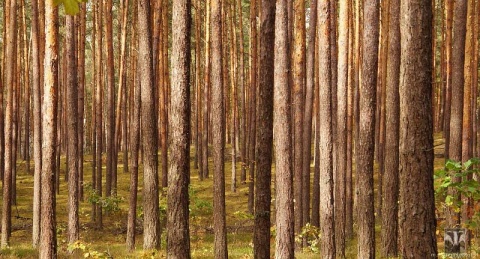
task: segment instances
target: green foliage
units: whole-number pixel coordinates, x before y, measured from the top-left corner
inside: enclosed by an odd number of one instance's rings
[[[479,158],[472,158],[464,163],[448,160],[445,165],[445,168],[435,172],[434,177],[439,183],[435,190],[436,198],[441,204],[458,212],[460,211],[463,204],[463,201],[449,194],[448,190],[452,189],[457,191],[460,196],[467,197],[476,203],[476,202],[480,201],[480,183],[473,179],[473,175],[479,172],[478,166],[480,162]],[[462,181],[455,182],[453,178],[460,178]]]
[[[121,210],[119,205],[124,201],[124,198],[119,196],[114,195],[106,197],[103,197],[98,194],[97,190],[94,190],[91,184],[85,184],[85,187],[87,195],[87,201],[91,204],[100,204],[104,211],[107,212],[115,213],[120,211]]]
[[[315,253],[319,253],[320,237],[320,230],[319,228],[314,226],[309,223],[307,223],[302,229],[301,233],[295,236],[295,242],[299,243],[303,242],[304,237],[305,238],[307,242],[308,246],[306,248]]]
[[[79,11],[79,4],[83,2],[87,2],[87,0],[54,0],[54,4],[56,5],[63,4],[63,5],[65,9],[65,13],[69,15],[74,15],[78,13]]]
[[[83,241],[76,241],[75,243],[69,244],[67,248],[69,252],[72,252],[76,250],[81,252],[83,258],[102,259],[107,259],[114,258],[107,252],[99,252],[95,250],[93,250],[90,246],[90,244],[82,242]]]

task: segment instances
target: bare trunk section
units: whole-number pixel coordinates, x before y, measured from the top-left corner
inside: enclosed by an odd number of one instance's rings
[[[138,3],[138,22],[137,26],[138,36],[138,58],[142,61],[138,63],[138,74],[140,82],[141,92],[141,132],[143,152],[144,184],[143,190],[144,194],[144,243],[143,245],[144,249],[158,249],[160,245],[159,201],[158,190],[159,192],[158,179],[157,137],[156,122],[154,105],[155,101],[153,78],[153,61],[151,36],[152,34],[150,24],[150,8],[149,1],[145,0],[140,0]]]
[[[190,180],[190,142],[189,138],[190,132],[190,55],[191,4],[191,0],[175,0],[173,3],[173,29],[172,60],[172,96],[170,121],[172,138],[171,153],[167,201],[168,205],[167,220],[167,256],[173,258],[190,258],[189,214],[189,200],[188,188]]]
[[[382,252],[382,256],[387,257],[395,257],[398,253],[398,247],[397,243],[398,235],[398,196],[399,190],[398,186],[399,182],[399,118],[400,109],[399,104],[399,92],[400,62],[400,26],[399,22],[400,16],[400,0],[390,0],[389,14],[388,51],[387,61],[386,94],[386,106],[385,115],[386,119],[385,158],[385,170],[382,193],[383,200],[382,207],[382,227],[381,232]]]
[[[270,258],[270,227],[271,183],[271,172],[273,140],[273,97],[274,71],[274,52],[270,50],[274,49],[275,9],[275,0],[262,0],[261,4],[260,25],[260,49],[259,70],[263,72],[259,74],[259,91],[257,107],[258,122],[257,125],[256,143],[257,147],[256,154],[256,159],[257,167],[255,183],[255,224],[253,241],[254,245],[254,254],[255,258]]]
[[[212,69],[211,73],[212,91],[212,127],[214,174],[213,200],[214,212],[213,219],[215,236],[214,241],[214,254],[216,259],[228,259],[226,224],[225,201],[225,174],[224,161],[225,139],[225,109],[223,104],[224,92],[224,84],[222,74],[223,69],[222,62],[222,17],[221,12],[223,3],[219,0],[211,0],[212,26]]]
[[[1,230],[1,247],[4,248],[8,246],[11,234],[11,216],[12,194],[12,178],[14,163],[13,159],[14,155],[13,152],[15,143],[14,143],[12,138],[13,132],[13,115],[14,83],[15,77],[14,73],[15,61],[16,32],[17,21],[16,16],[17,2],[12,0],[8,0],[5,5],[6,15],[6,25],[5,68],[5,84],[7,88],[6,108],[5,117],[5,168],[3,182],[3,196]]]
[[[44,92],[42,108],[42,118],[43,122],[42,127],[42,171],[41,184],[42,188],[41,197],[41,223],[40,250],[39,254],[40,258],[56,258],[57,253],[55,207],[56,202],[55,195],[54,181],[55,163],[55,156],[57,121],[57,92],[58,82],[56,79],[58,75],[58,48],[57,41],[58,29],[57,25],[58,11],[52,0],[47,0],[45,3],[45,37],[46,41],[45,48],[44,73]]]
[[[457,1],[454,6],[453,29],[452,58],[451,110],[448,158],[457,161],[462,161],[462,143],[463,109],[464,87],[464,72],[465,54],[467,7],[467,1]],[[447,212],[447,224],[450,228],[460,223],[460,214],[450,209]],[[460,199],[458,192],[452,189],[449,193],[456,199]],[[453,177],[452,182],[458,182],[462,180],[458,177]]]
[[[77,120],[78,110],[78,94],[76,52],[76,34],[74,16],[66,15],[66,25],[65,29],[66,35],[66,65],[66,82],[67,121],[67,131],[68,141],[67,145],[68,151],[68,218],[68,243],[72,244],[79,239],[79,207],[78,184],[79,177],[78,166],[79,162],[78,151],[78,124]]]
[[[375,257],[374,206],[373,166],[374,158],[375,132],[375,121],[376,93],[378,58],[378,46],[379,26],[378,22],[379,14],[379,1],[366,1],[364,5],[363,37],[362,66],[362,81],[359,88],[360,92],[359,107],[360,116],[359,121],[359,130],[356,160],[356,171],[358,187],[358,194],[357,219],[359,223],[358,230],[358,258],[371,258]]]
[[[34,167],[34,182],[33,205],[33,215],[32,238],[32,243],[34,247],[38,246],[40,238],[40,223],[41,193],[41,183],[42,159],[41,123],[42,123],[41,113],[40,76],[40,65],[39,40],[40,38],[39,33],[38,4],[37,0],[32,0],[32,19],[31,23],[32,37],[32,80],[33,102],[33,120],[34,125],[33,132],[33,145]]]
[[[319,124],[319,134],[318,138],[319,144],[319,148],[320,186],[320,231],[321,239],[320,248],[323,258],[335,258],[336,251],[335,246],[335,233],[334,202],[333,190],[334,192],[333,165],[332,106],[332,94],[331,61],[331,47],[329,38],[330,32],[330,24],[332,15],[329,6],[329,0],[320,0],[318,6],[319,52],[319,81],[318,102],[320,123]]]
[[[292,127],[291,123],[290,94],[288,62],[288,21],[287,0],[278,0],[276,6],[275,22],[274,69],[274,107],[273,120],[275,131],[275,168],[276,185],[275,189],[276,213],[276,222],[275,257],[279,259],[294,259],[294,221],[293,188],[293,178],[291,144],[291,137]]]
[[[400,165],[399,169],[400,181],[400,211],[399,220],[400,240],[403,258],[431,258],[437,257],[436,226],[433,181],[433,128],[431,108],[431,94],[432,90],[431,73],[432,66],[431,55],[431,24],[432,14],[430,1],[402,1],[400,12],[401,56],[400,89],[400,149],[399,153]]]

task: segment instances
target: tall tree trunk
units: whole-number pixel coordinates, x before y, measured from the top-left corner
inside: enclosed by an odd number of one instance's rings
[[[425,258],[437,256],[436,226],[433,181],[433,131],[431,107],[431,93],[432,89],[431,74],[432,65],[431,60],[431,24],[432,14],[430,1],[401,1],[400,14],[401,56],[400,89],[400,151],[399,155],[400,163],[400,199],[399,203],[400,207],[399,223],[400,241],[402,249],[401,256],[405,258]]]
[[[320,123],[319,124],[319,134],[318,138],[319,144],[320,186],[320,234],[322,238],[320,242],[320,248],[323,258],[335,258],[336,251],[335,248],[335,230],[334,207],[333,157],[332,114],[332,97],[331,60],[331,47],[329,38],[330,32],[331,13],[329,0],[320,0],[318,6],[319,52],[319,81],[318,102]]]
[[[41,188],[42,156],[41,125],[42,121],[41,114],[40,76],[40,70],[41,62],[40,64],[39,41],[40,37],[39,32],[38,5],[37,0],[32,0],[31,4],[32,6],[32,18],[31,22],[32,40],[32,80],[33,102],[33,120],[34,125],[33,132],[33,145],[34,167],[34,182],[33,207],[32,243],[34,247],[38,247],[40,236],[40,226]]]
[[[465,52],[466,30],[467,1],[457,1],[454,6],[453,29],[452,58],[452,62],[451,107],[449,149],[448,151],[449,159],[460,161],[462,160],[462,143],[463,109],[464,87],[464,70]],[[460,223],[460,214],[450,209],[447,214],[447,224],[450,228]],[[451,188],[450,193],[454,198],[456,200],[460,199],[459,192],[452,189]],[[457,183],[461,181],[461,178],[457,177],[453,177],[452,181]]]
[[[337,117],[331,118],[337,121],[337,140],[337,154],[336,161],[337,167],[334,181],[335,191],[335,231],[336,251],[338,256],[342,258],[345,257],[345,237],[346,189],[346,169],[347,161],[346,157],[347,147],[347,131],[348,73],[348,30],[349,5],[347,0],[343,0],[339,2],[338,54],[337,87]]]
[[[159,202],[158,170],[157,145],[157,138],[156,121],[154,107],[155,100],[153,78],[153,61],[151,36],[152,34],[150,24],[150,5],[148,0],[142,0],[138,2],[138,22],[137,26],[138,36],[138,57],[142,62],[138,62],[138,75],[140,79],[141,93],[141,132],[143,152],[144,184],[144,243],[143,245],[144,249],[152,249],[159,248],[160,243]]]
[[[78,164],[80,163],[78,155],[78,125],[77,121],[78,109],[78,94],[76,54],[76,34],[74,16],[66,15],[66,22],[65,33],[66,39],[66,74],[67,79],[66,82],[67,120],[68,150],[68,219],[68,243],[72,244],[79,239],[79,207],[78,184],[79,177]]]
[[[97,76],[95,80],[96,84],[95,99],[95,129],[96,127],[95,133],[96,145],[95,149],[96,155],[95,190],[97,195],[102,196],[102,162],[103,140],[103,124],[102,120],[103,114],[103,98],[102,100],[103,84],[102,62],[103,44],[102,22],[103,14],[103,1],[97,1],[96,6],[95,29],[96,33],[95,52],[95,68]],[[102,208],[100,203],[96,203],[96,216],[95,220],[97,227],[102,228]]]
[[[273,134],[273,95],[274,73],[274,52],[270,50],[274,49],[275,9],[275,0],[262,0],[261,4],[260,25],[260,50],[259,70],[263,72],[259,76],[259,91],[257,107],[257,113],[258,117],[256,143],[257,147],[256,154],[257,169],[255,183],[255,220],[254,237],[253,241],[254,245],[254,256],[257,258],[270,258],[270,216],[271,194],[271,172],[272,156]]]
[[[215,237],[214,240],[214,254],[216,259],[224,258],[228,258],[226,231],[225,191],[224,159],[225,139],[225,115],[223,102],[224,94],[224,90],[222,72],[223,68],[222,63],[222,30],[221,1],[217,0],[211,0],[211,4],[212,44],[212,69],[211,73],[212,91],[212,121],[213,127],[212,131],[213,147],[214,173],[214,188],[213,192],[214,198],[213,204],[215,212],[213,216]]]
[[[301,0],[294,0],[294,16],[292,64],[293,89],[292,90],[294,130],[293,133],[295,141],[293,147],[294,159],[293,163],[294,173],[294,193],[295,201],[294,205],[295,219],[295,233],[300,234],[304,225],[304,207],[308,207],[308,204],[304,204],[303,191],[309,191],[304,189],[307,185],[303,183],[306,178],[302,169],[303,163],[303,130],[304,126],[303,122],[304,106],[304,102],[305,98],[304,93],[305,63],[305,1]]]
[[[8,246],[11,233],[11,224],[12,184],[13,158],[14,143],[12,138],[13,132],[13,113],[14,83],[15,77],[14,73],[15,61],[16,31],[17,21],[16,17],[17,1],[7,0],[5,7],[6,13],[6,32],[5,71],[5,84],[7,88],[7,92],[5,120],[5,167],[3,183],[2,225],[1,226],[1,247],[4,248]]]
[[[303,199],[303,218],[304,224],[311,222],[310,213],[310,177],[311,171],[310,169],[312,140],[312,116],[314,96],[315,72],[314,74],[315,66],[315,43],[317,32],[316,28],[317,14],[317,0],[312,0],[310,4],[310,17],[307,41],[306,57],[305,102],[305,109],[303,121],[304,125],[303,144],[303,151],[302,155],[303,159],[303,164],[302,168],[303,176]]]
[[[115,108],[114,98],[115,84],[114,57],[113,48],[113,37],[112,20],[113,16],[112,9],[112,0],[108,0],[104,2],[104,12],[103,14],[105,18],[106,28],[105,34],[106,46],[106,97],[105,95],[106,103],[106,117],[105,124],[106,132],[105,130],[107,160],[106,163],[106,182],[105,195],[109,196],[116,191],[111,189],[115,189],[117,179],[116,175],[117,169],[112,167],[117,165],[115,164],[113,156],[117,156],[114,143],[115,129],[115,120],[114,122]]]
[[[288,52],[288,21],[287,0],[278,0],[276,6],[275,23],[274,84],[274,107],[273,120],[275,131],[275,152],[276,202],[276,236],[275,257],[281,259],[294,259],[294,222],[293,189],[293,178],[291,144],[291,137],[292,127],[291,122],[290,93],[288,61],[289,57]]]
[[[385,166],[383,186],[382,220],[381,238],[382,246],[382,256],[387,257],[393,257],[397,256],[398,250],[397,242],[398,238],[398,191],[399,177],[398,173],[399,167],[399,115],[400,111],[399,102],[399,94],[400,60],[400,26],[399,22],[400,16],[400,0],[390,0],[389,14],[388,47],[387,65],[386,92],[386,102],[387,104],[385,112],[386,119],[385,158]]]
[[[353,135],[353,114],[354,102],[353,100],[355,87],[354,82],[355,75],[354,70],[355,67],[354,62],[354,11],[353,7],[354,1],[349,1],[349,11],[350,9],[349,22],[348,53],[348,90],[347,97],[348,101],[347,112],[347,127],[346,164],[346,171],[345,182],[346,186],[345,195],[345,199],[346,203],[345,208],[345,237],[349,239],[353,237],[353,186],[352,182]]]
[[[42,183],[41,182],[42,189],[41,198],[43,202],[41,204],[41,225],[40,250],[39,254],[41,258],[56,258],[57,252],[55,212],[56,202],[54,184],[55,160],[55,156],[57,121],[56,122],[57,114],[57,87],[58,81],[56,81],[58,74],[58,47],[57,43],[58,31],[57,23],[58,15],[58,10],[55,6],[52,0],[47,0],[45,3],[45,40],[44,81],[44,92],[42,108],[42,119],[44,123],[42,125]]]
[[[254,212],[254,177],[255,167],[256,135],[256,123],[257,119],[256,114],[257,93],[258,59],[258,46],[257,27],[258,5],[257,0],[252,0],[250,4],[250,70],[249,113],[250,126],[248,134],[248,167],[249,171],[248,184],[249,193],[248,200],[248,210],[252,215]]]
[[[445,39],[446,73],[446,93],[444,107],[444,127],[445,147],[444,151],[446,160],[451,156],[449,156],[450,144],[450,130],[452,95],[452,34],[453,12],[453,0],[445,0],[445,13],[446,24]]]
[[[175,0],[173,3],[173,18],[172,25],[175,30],[173,30],[172,59],[172,97],[170,122],[172,131],[171,159],[170,164],[167,201],[168,205],[167,224],[167,251],[168,257],[177,258],[190,258],[189,217],[189,196],[188,191],[190,172],[190,143],[189,139],[190,131],[190,58],[191,0]]]
[[[239,75],[238,88],[239,115],[240,127],[239,133],[240,137],[240,153],[242,166],[241,167],[240,181],[243,183],[246,181],[247,147],[247,113],[246,104],[245,69],[245,65],[244,40],[243,17],[243,9],[241,0],[236,0],[236,11],[238,18],[238,20],[234,26],[238,26],[239,38],[238,44],[239,58],[239,62],[238,71]]]
[[[84,156],[84,109],[85,103],[84,99],[85,93],[85,53],[86,31],[86,5],[84,2],[80,7],[80,15],[76,19],[77,24],[79,33],[77,42],[78,42],[77,48],[78,54],[77,68],[78,84],[78,142],[78,170],[79,174],[78,189],[79,194],[78,195],[80,200],[84,201],[84,194],[83,190],[84,180],[83,160]]]
[[[129,139],[131,153],[130,166],[131,170],[130,175],[130,184],[129,207],[127,226],[127,233],[126,242],[127,248],[132,252],[135,248],[136,216],[137,210],[137,197],[139,166],[140,119],[140,113],[141,91],[139,77],[135,66],[140,62],[137,57],[136,46],[138,46],[137,35],[134,31],[132,37],[132,43],[130,46],[131,51],[132,69],[131,69],[134,79],[131,85],[134,89],[134,93],[130,95],[134,99],[131,99],[130,106],[134,109],[131,113],[130,136],[130,141]],[[137,17],[138,6],[135,5],[133,17]],[[135,29],[137,25],[137,19],[133,19],[133,25]]]
[[[162,52],[163,56],[162,58],[163,64],[163,82],[162,91],[161,95],[163,99],[162,99],[160,104],[161,129],[161,137],[160,141],[161,151],[161,155],[162,177],[162,182],[161,187],[167,187],[168,179],[168,153],[168,116],[169,92],[169,86],[170,80],[169,80],[168,45],[168,28],[169,23],[168,12],[168,5],[169,1],[163,1],[162,24],[162,44],[163,48]]]
[[[360,91],[359,108],[360,116],[358,141],[356,158],[357,164],[356,171],[358,179],[358,195],[357,218],[359,223],[358,230],[358,258],[373,258],[375,254],[374,213],[374,200],[373,171],[375,136],[375,122],[376,92],[378,55],[379,17],[379,1],[374,0],[365,2],[364,7],[364,20],[363,25],[364,29],[363,38],[362,78],[360,86]]]
[[[208,167],[209,169],[208,161],[209,127],[209,101],[208,94],[210,86],[210,50],[211,46],[210,37],[210,27],[208,26],[210,23],[210,1],[212,0],[207,0],[205,5],[206,9],[205,28],[205,62],[203,95],[203,106],[202,113],[203,117],[202,128],[202,148],[203,170],[204,178],[208,178],[209,174]]]

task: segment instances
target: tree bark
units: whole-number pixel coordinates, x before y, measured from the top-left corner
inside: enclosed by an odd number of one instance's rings
[[[222,72],[223,68],[222,63],[222,20],[221,11],[222,9],[220,0],[211,0],[211,6],[212,44],[212,69],[211,73],[212,91],[212,130],[213,150],[214,172],[214,202],[213,200],[214,212],[213,218],[215,235],[214,242],[214,254],[216,259],[224,258],[228,258],[226,231],[225,192],[224,158],[225,142],[225,115],[223,102],[224,94],[224,90]]]
[[[274,71],[274,52],[270,50],[274,49],[275,25],[275,0],[262,0],[261,4],[260,25],[260,50],[259,68],[262,73],[259,73],[259,91],[257,107],[257,113],[258,117],[256,141],[257,148],[256,151],[257,156],[256,159],[257,167],[255,183],[255,218],[254,237],[253,241],[254,245],[254,256],[257,258],[270,258],[270,216],[271,194],[271,174],[273,135],[273,97]]]
[[[42,188],[41,197],[42,201],[41,206],[41,224],[40,249],[40,258],[56,258],[57,252],[55,209],[56,204],[54,183],[55,161],[55,156],[57,121],[57,83],[56,79],[58,75],[58,47],[57,43],[58,31],[57,23],[58,11],[52,0],[47,0],[45,3],[45,39],[44,82],[44,92],[42,108],[42,119],[44,123],[42,125],[42,171],[41,184]]]
[[[77,99],[78,95],[76,53],[76,34],[74,16],[66,15],[66,22],[65,33],[66,39],[66,71],[66,90],[67,112],[67,116],[68,156],[68,239],[68,243],[72,244],[79,239],[79,206],[78,183],[79,177],[78,166],[79,162],[78,151],[78,126],[77,128],[78,103]]]
[[[464,72],[465,54],[467,7],[467,1],[457,1],[454,6],[453,28],[452,61],[451,108],[450,127],[449,148],[448,152],[449,158],[455,161],[462,161],[462,143],[463,109],[464,87]],[[450,228],[460,223],[460,215],[461,214],[449,209],[447,213],[447,224]],[[456,199],[461,199],[457,191],[452,189],[448,192]],[[452,180],[456,184],[462,180],[458,177],[453,177]]]
[[[329,38],[330,32],[330,24],[332,15],[329,6],[329,0],[320,0],[318,6],[319,52],[319,83],[318,102],[320,123],[319,124],[319,134],[318,138],[319,144],[320,190],[320,232],[321,238],[320,248],[323,258],[336,258],[335,241],[334,195],[333,194],[334,189],[333,168],[333,164],[332,107],[332,94],[331,61],[331,47]]]
[[[275,154],[276,200],[276,222],[275,257],[279,259],[294,259],[294,221],[293,188],[293,178],[291,144],[291,137],[292,128],[291,121],[289,73],[288,64],[288,19],[287,0],[278,0],[276,6],[275,22],[274,69],[274,107],[273,120],[275,131],[274,143],[275,149]]]
[[[364,2],[363,40],[362,67],[362,78],[360,88],[359,110],[360,114],[358,142],[356,158],[357,164],[356,170],[358,179],[358,195],[357,218],[359,223],[358,230],[358,258],[373,258],[375,255],[374,212],[374,200],[373,171],[375,136],[375,125],[376,89],[378,57],[379,15],[379,1],[373,0]]]
[[[401,51],[400,94],[400,149],[399,153],[400,165],[400,209],[399,220],[400,240],[402,251],[400,255],[404,258],[425,258],[437,256],[436,227],[433,180],[433,131],[431,107],[431,93],[432,89],[431,74],[432,65],[431,56],[431,22],[432,16],[431,3],[427,1],[401,1],[400,17]]]
[[[190,143],[189,139],[190,133],[190,54],[191,0],[175,0],[173,3],[173,29],[172,70],[172,97],[170,123],[172,131],[172,139],[168,189],[167,236],[167,256],[173,258],[190,258],[189,215],[189,197],[188,191],[190,172]]]
[[[399,94],[400,60],[400,26],[399,22],[400,16],[400,0],[390,0],[389,14],[388,47],[387,65],[386,98],[387,105],[385,112],[386,119],[385,158],[385,166],[383,186],[382,221],[381,237],[382,247],[382,256],[387,257],[396,257],[398,253],[397,239],[398,241],[398,191],[399,177],[398,173],[399,169],[399,116],[400,112],[399,101]]]
[[[33,102],[33,120],[34,125],[33,132],[33,145],[34,167],[34,183],[33,208],[32,243],[34,247],[38,247],[40,236],[40,224],[41,190],[42,152],[41,129],[41,125],[42,121],[41,114],[40,75],[40,67],[39,38],[38,0],[32,0],[32,19],[31,23],[32,39],[32,80]]]
[[[7,88],[7,93],[5,119],[5,167],[3,183],[3,201],[2,208],[1,243],[2,248],[8,247],[11,234],[11,216],[12,194],[12,185],[13,163],[15,163],[12,157],[14,156],[13,152],[15,143],[14,143],[12,138],[13,132],[13,112],[14,86],[15,74],[14,76],[15,58],[14,53],[16,53],[16,30],[17,24],[16,13],[17,5],[16,1],[8,0],[5,5],[6,15],[6,25],[5,68],[5,84]]]
[[[144,243],[143,245],[144,249],[158,249],[160,244],[159,208],[158,183],[158,171],[157,167],[158,163],[157,152],[157,135],[154,105],[155,101],[153,79],[153,63],[151,35],[150,18],[150,6],[148,0],[142,0],[138,2],[138,22],[137,26],[138,36],[138,57],[142,62],[138,62],[138,75],[140,80],[141,94],[141,132],[143,152],[144,184]]]
[[[348,74],[348,29],[349,6],[347,0],[339,1],[338,53],[337,82],[337,117],[333,117],[332,120],[337,120],[336,144],[337,152],[336,163],[337,167],[334,181],[335,195],[335,238],[337,255],[341,258],[345,257],[345,241],[346,197],[346,171],[347,159],[346,154],[347,150],[347,130]]]

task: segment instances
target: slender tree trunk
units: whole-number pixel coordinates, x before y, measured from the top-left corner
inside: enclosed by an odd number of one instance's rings
[[[224,89],[222,73],[223,68],[222,63],[222,30],[221,1],[217,0],[211,0],[211,9],[212,15],[211,20],[212,30],[212,71],[211,75],[212,83],[212,129],[214,169],[214,188],[213,192],[214,198],[214,213],[213,217],[215,237],[214,244],[214,253],[216,259],[224,258],[228,258],[226,232],[225,197],[224,153],[225,145],[225,115],[223,102],[224,94]]]
[[[153,79],[153,58],[151,50],[152,45],[151,38],[152,34],[150,24],[150,8],[149,1],[142,0],[138,2],[138,23],[137,27],[138,35],[138,57],[142,62],[138,62],[138,75],[140,80],[141,92],[141,132],[143,152],[144,182],[144,245],[144,249],[158,249],[160,244],[159,221],[158,171],[157,167],[158,163],[157,152],[157,135],[154,105],[155,101]]]
[[[346,161],[345,192],[345,199],[346,203],[345,208],[345,237],[349,239],[353,237],[353,189],[352,178],[353,132],[353,110],[354,104],[353,100],[354,94],[354,41],[354,12],[353,7],[354,1],[349,1],[349,27],[348,46],[349,44],[348,53],[348,73],[347,114],[347,128]]]
[[[449,159],[450,141],[450,130],[452,95],[452,35],[453,13],[453,0],[445,0],[445,13],[446,24],[445,39],[446,73],[446,93],[444,107],[444,125],[445,147],[444,151],[445,155],[445,159]]]
[[[113,45],[113,37],[112,20],[113,16],[112,9],[112,0],[108,0],[104,2],[104,12],[106,27],[105,35],[106,45],[106,98],[106,117],[105,124],[106,132],[105,130],[107,160],[106,163],[106,182],[105,195],[109,196],[116,191],[111,189],[115,189],[117,179],[116,174],[117,170],[113,166],[117,167],[113,156],[117,156],[114,140],[115,132],[115,122],[114,118],[115,114],[115,105],[114,101],[115,81],[114,60]]]
[[[103,124],[102,120],[103,108],[103,101],[102,97],[103,85],[102,61],[103,43],[102,23],[103,13],[103,6],[102,1],[96,1],[96,19],[95,27],[96,33],[95,68],[97,76],[96,78],[95,107],[96,119],[95,123],[96,131],[95,135],[96,141],[96,157],[95,190],[97,195],[102,196],[102,162],[103,140]],[[98,228],[102,228],[102,209],[101,204],[97,203],[96,206],[96,216],[95,221]]]
[[[162,99],[160,104],[161,118],[162,123],[161,126],[161,138],[160,142],[161,150],[161,155],[162,177],[162,183],[161,187],[167,187],[168,179],[168,153],[168,116],[169,92],[169,82],[170,84],[169,76],[168,53],[168,27],[169,23],[168,16],[168,5],[169,1],[165,0],[163,3],[162,22],[163,23],[162,27],[163,37],[162,35],[163,51],[162,50],[163,56],[162,58],[163,62],[163,76]]]
[[[42,108],[42,119],[44,123],[42,125],[42,183],[41,182],[42,189],[41,198],[43,202],[41,204],[41,224],[40,249],[39,254],[40,258],[56,258],[57,253],[55,209],[56,202],[54,184],[55,160],[56,134],[57,124],[56,117],[57,107],[57,83],[56,78],[58,75],[58,48],[57,41],[58,29],[57,25],[58,11],[52,0],[47,0],[45,3],[45,37],[46,41],[44,67],[44,92]]]
[[[387,257],[396,257],[398,253],[397,239],[398,241],[398,223],[397,219],[398,211],[398,191],[399,177],[398,173],[399,167],[399,115],[400,111],[399,102],[399,94],[400,60],[400,26],[399,22],[400,16],[400,0],[390,0],[389,14],[388,47],[387,67],[386,90],[386,106],[385,115],[386,119],[385,158],[385,169],[383,189],[382,218],[381,240],[382,244],[382,256]]]
[[[346,171],[347,159],[346,154],[347,150],[347,131],[348,73],[348,29],[349,6],[347,0],[339,1],[339,28],[338,32],[339,36],[338,43],[338,68],[337,73],[338,77],[337,84],[337,117],[332,119],[337,121],[337,153],[336,162],[337,166],[335,178],[335,230],[336,254],[341,258],[345,257],[345,237],[346,189]]]
[[[378,56],[378,46],[379,26],[378,22],[379,14],[379,1],[374,0],[365,2],[364,7],[364,20],[363,24],[364,28],[363,39],[362,81],[360,85],[360,91],[359,108],[360,116],[358,141],[356,158],[357,164],[356,170],[358,179],[358,197],[357,218],[359,223],[358,230],[358,258],[373,258],[375,254],[374,213],[374,200],[373,172],[375,136],[375,122],[376,92]]]
[[[248,148],[248,167],[249,171],[248,186],[249,191],[248,202],[248,210],[252,215],[254,212],[254,176],[255,168],[256,134],[256,123],[257,119],[256,115],[257,91],[258,50],[257,23],[258,9],[257,5],[259,0],[252,0],[250,4],[250,75],[250,97],[249,104],[250,108],[249,112],[250,126],[248,134],[249,139]]]
[[[79,177],[78,166],[79,162],[78,151],[78,127],[77,129],[78,102],[76,98],[78,98],[77,70],[76,57],[76,34],[74,16],[66,15],[66,22],[65,33],[66,39],[66,69],[66,87],[67,115],[68,155],[69,153],[67,164],[68,162],[68,243],[72,244],[79,239],[79,217],[78,213],[79,207],[78,184]]]
[[[127,235],[126,242],[127,248],[132,252],[135,248],[136,217],[137,209],[137,197],[139,166],[139,153],[140,131],[140,113],[141,91],[139,77],[135,66],[140,62],[137,57],[136,47],[138,42],[135,31],[133,32],[132,39],[131,50],[132,70],[134,79],[132,84],[134,91],[130,104],[133,109],[131,114],[130,135],[130,147],[131,153],[130,166],[131,170],[130,175],[130,185],[129,208],[127,226]],[[138,7],[134,7],[134,17],[137,16]],[[136,28],[137,19],[133,19],[133,26]]]
[[[437,256],[436,226],[433,181],[433,129],[431,107],[431,93],[432,89],[431,74],[432,65],[431,56],[431,24],[432,14],[430,1],[401,1],[400,14],[401,56],[400,89],[400,146],[399,158],[400,162],[400,199],[399,203],[400,207],[399,221],[400,241],[402,249],[401,256],[405,258],[429,258]]]
[[[332,88],[330,52],[331,48],[329,37],[330,33],[330,24],[332,15],[329,6],[329,0],[320,0],[318,6],[319,47],[319,90],[318,94],[320,123],[319,124],[319,135],[318,139],[319,143],[320,182],[320,234],[322,238],[320,242],[320,248],[323,258],[335,258],[335,230],[333,184],[333,165],[332,110]]]
[[[463,109],[464,87],[464,74],[465,52],[467,8],[467,1],[457,1],[454,6],[453,28],[452,59],[451,107],[449,148],[448,153],[449,157],[447,158],[457,161],[462,161],[462,143]],[[460,213],[458,213],[453,210],[448,210],[447,215],[447,224],[450,228],[460,223]],[[451,188],[450,193],[456,200],[460,199],[459,193]],[[452,181],[457,183],[461,181],[461,178],[457,177],[453,177]]]
[[[278,0],[276,6],[275,22],[274,85],[274,109],[273,118],[274,128],[276,128],[274,140],[275,144],[275,154],[276,200],[276,236],[275,257],[279,259],[294,259],[294,228],[293,183],[292,155],[290,147],[292,127],[291,123],[290,94],[288,62],[288,21],[287,0]]]
[[[77,43],[78,59],[77,63],[78,69],[77,68],[78,84],[78,162],[78,166],[79,178],[78,185],[79,199],[83,201],[84,199],[83,184],[84,186],[84,173],[83,169],[84,153],[84,109],[85,104],[84,100],[85,92],[85,53],[86,31],[86,4],[81,4],[80,9],[80,15],[76,19],[77,24],[79,33]]]
[[[294,191],[295,201],[294,205],[295,217],[295,233],[300,234],[304,225],[304,207],[308,207],[308,204],[304,204],[303,193],[307,184],[303,182],[306,178],[302,169],[303,163],[303,132],[304,126],[303,122],[304,106],[304,102],[305,98],[304,93],[305,63],[305,1],[301,0],[294,0],[294,22],[292,62],[293,91],[292,92],[293,103],[294,137],[295,141],[293,147],[294,151],[294,162],[293,166],[294,170]]]
[[[238,88],[239,104],[238,108],[239,112],[240,130],[239,129],[240,143],[240,153],[242,166],[241,167],[240,180],[243,184],[246,180],[247,148],[247,114],[246,105],[245,68],[245,64],[244,41],[243,18],[243,9],[241,0],[236,0],[236,11],[238,18],[238,20],[234,26],[238,26],[239,38],[238,44],[239,58],[239,62],[238,71],[239,75]]]
[[[175,0],[173,3],[173,29],[172,70],[172,97],[170,123],[172,131],[171,161],[170,164],[168,190],[167,239],[167,251],[168,257],[175,258],[190,258],[189,215],[189,196],[188,191],[190,172],[190,147],[189,143],[190,127],[190,56],[191,0]]]
[[[33,145],[34,167],[34,182],[33,205],[33,215],[32,238],[32,243],[34,247],[38,247],[40,236],[40,228],[41,188],[42,154],[41,127],[42,120],[41,114],[40,77],[40,69],[39,36],[38,5],[37,0],[32,0],[32,18],[31,22],[32,40],[32,80],[33,102],[33,121],[34,125],[33,132]]]
[[[11,234],[11,223],[12,185],[13,158],[14,143],[12,138],[13,132],[13,106],[14,82],[15,78],[14,73],[15,55],[14,57],[16,42],[16,28],[17,24],[16,13],[17,5],[16,1],[8,0],[5,5],[6,15],[6,25],[5,69],[5,84],[7,88],[7,94],[5,120],[5,167],[3,183],[3,203],[2,208],[1,243],[2,248],[8,247]]]
[[[303,218],[304,224],[311,222],[310,213],[310,177],[311,171],[310,169],[312,140],[312,116],[314,96],[314,80],[315,72],[314,74],[315,64],[315,40],[317,32],[316,28],[317,14],[317,0],[312,0],[310,3],[310,17],[307,41],[306,57],[305,102],[305,109],[303,121],[304,125],[303,146],[302,145],[303,151],[302,155],[303,163],[302,169],[303,175],[303,194],[302,192],[303,200]]]
[[[202,115],[203,113],[202,132],[202,148],[203,170],[204,178],[209,178],[209,173],[208,169],[209,167],[208,163],[209,125],[209,100],[208,95],[210,84],[210,48],[211,44],[210,39],[210,26],[209,28],[210,20],[210,0],[207,0],[205,5],[206,7],[205,32],[205,68],[204,73],[203,104]]]

